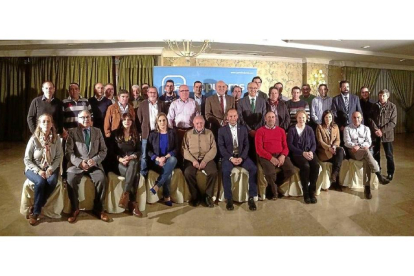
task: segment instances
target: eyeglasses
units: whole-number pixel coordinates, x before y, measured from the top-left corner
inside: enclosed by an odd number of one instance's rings
[[[78,118],[83,120],[92,118],[89,116],[81,116],[83,117],[78,117]]]

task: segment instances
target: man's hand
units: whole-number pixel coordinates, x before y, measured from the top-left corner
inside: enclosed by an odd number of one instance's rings
[[[361,148],[357,145],[351,148],[353,149],[351,150],[354,154],[356,152]]]
[[[285,161],[285,156],[284,155],[280,155],[278,158],[278,162],[279,161],[278,167],[283,166],[283,165]]]
[[[80,168],[85,171],[87,171],[89,168],[89,166],[86,160],[83,160],[80,164]]]
[[[378,137],[382,137],[382,135],[383,135],[381,130],[379,128],[376,132],[375,130],[375,135]]]
[[[205,161],[201,161],[199,166],[199,170],[201,170],[205,168],[207,164]]]
[[[91,159],[90,158],[87,162],[88,166],[91,167],[96,166],[96,164],[95,160]]]
[[[198,161],[196,160],[194,160],[193,163],[193,167],[197,168],[198,170],[200,166],[200,165]]]
[[[68,133],[66,129],[64,128],[63,127],[62,137],[65,141],[66,140],[68,136]]]
[[[272,156],[271,160],[270,161],[274,166],[278,166],[279,164],[279,160],[276,158]]]
[[[256,131],[255,130],[251,130],[250,129],[249,134],[251,137],[255,137]]]

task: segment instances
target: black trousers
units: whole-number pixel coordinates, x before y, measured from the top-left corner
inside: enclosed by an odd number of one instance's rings
[[[301,169],[299,173],[303,192],[304,198],[313,197],[315,196],[316,188],[316,183],[319,173],[320,166],[317,158],[315,153],[314,158],[309,161],[305,157],[301,156],[292,156],[291,158],[294,165]],[[309,187],[308,185],[309,182]]]
[[[375,159],[380,167],[381,167],[380,158],[380,153],[381,143],[383,146],[387,161],[387,174],[389,175],[393,175],[395,171],[395,167],[393,157],[393,147],[392,142],[381,142],[381,138],[377,137],[373,142],[374,147],[373,148],[373,155],[374,159]]]

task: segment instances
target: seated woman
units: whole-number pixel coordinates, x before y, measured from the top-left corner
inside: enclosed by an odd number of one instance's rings
[[[139,210],[138,205],[136,202],[137,177],[138,173],[138,158],[140,155],[139,151],[140,147],[139,137],[133,119],[129,113],[122,114],[121,124],[117,130],[113,132],[114,146],[114,153],[118,162],[117,170],[121,176],[125,177],[125,184],[122,196],[121,197],[118,206],[125,209],[128,208],[135,216],[142,217],[142,214]]]
[[[173,206],[170,197],[170,183],[173,171],[177,163],[176,155],[178,147],[178,139],[175,130],[168,128],[167,114],[160,112],[156,118],[156,130],[151,132],[148,139],[148,156],[150,157],[149,168],[160,174],[154,185],[150,190],[153,194],[156,194],[159,188],[163,187],[163,192],[165,204],[168,206]]]
[[[297,123],[289,128],[287,138],[289,151],[293,162],[295,166],[299,167],[300,171],[299,173],[305,202],[306,204],[313,203],[317,203],[317,200],[315,196],[316,188],[316,182],[318,177],[320,166],[315,155],[316,145],[315,136],[311,127],[305,124],[308,118],[307,113],[303,110],[298,110],[296,114],[296,119]]]
[[[329,162],[333,163],[332,171],[330,179],[332,186],[339,191],[343,191],[338,181],[340,168],[344,157],[344,149],[340,145],[340,135],[338,126],[333,121],[333,113],[329,110],[325,110],[322,115],[322,124],[317,126],[316,135],[318,143],[317,150],[317,155],[319,159],[324,162]]]
[[[42,114],[38,119],[36,128],[27,145],[24,158],[25,170],[25,174],[28,179],[35,184],[34,189],[34,200],[33,213],[31,207],[29,218],[30,225],[36,225],[38,222],[41,209],[45,204],[48,198],[56,187],[60,168],[60,164],[63,152],[60,138],[56,135],[56,130],[53,124],[53,119],[51,115],[47,114]]]

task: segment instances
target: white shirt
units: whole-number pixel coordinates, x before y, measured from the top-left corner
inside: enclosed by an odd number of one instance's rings
[[[118,104],[120,108],[122,114],[128,113],[128,110],[129,106],[127,103],[125,109],[119,101]]]
[[[199,97],[197,97],[194,93],[194,99],[199,106],[201,106],[202,102],[202,95]]]
[[[358,128],[353,124],[349,124],[344,130],[344,143],[346,147],[351,148],[355,146],[366,147],[370,147],[372,142],[371,140],[371,136],[370,129],[366,126],[362,124],[360,124]]]
[[[149,101],[148,100],[149,104],[149,110],[150,128],[151,130],[155,130],[155,129],[156,118],[158,113],[158,109],[157,100],[154,105]]]
[[[238,142],[237,129],[237,122],[235,126],[232,126],[230,123],[229,126],[232,134],[233,146],[235,141],[236,146],[238,146]]]
[[[303,128],[299,128],[296,124],[295,128],[296,127],[297,132],[300,137],[303,132],[305,128],[305,125]]]

